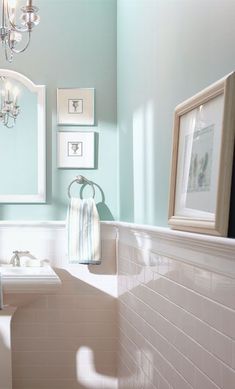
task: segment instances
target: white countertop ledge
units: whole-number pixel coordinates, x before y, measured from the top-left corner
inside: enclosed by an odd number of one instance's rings
[[[37,293],[39,292],[44,293],[53,291],[62,284],[58,276],[50,266],[36,267],[8,267],[0,266],[0,273],[1,273],[3,289],[4,293]]]

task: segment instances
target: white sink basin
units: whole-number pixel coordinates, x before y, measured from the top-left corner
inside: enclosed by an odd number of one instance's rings
[[[0,271],[2,279],[4,304],[15,306],[19,306],[24,305],[31,301],[37,297],[42,294],[47,294],[55,292],[61,283],[60,279],[51,267],[47,265],[42,267],[8,267],[0,266]]]

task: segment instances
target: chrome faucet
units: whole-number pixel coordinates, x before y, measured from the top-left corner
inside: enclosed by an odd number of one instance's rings
[[[14,251],[13,252],[14,255],[13,255],[10,261],[10,265],[11,264],[15,267],[20,267],[20,257],[21,255],[25,255],[29,254],[29,251],[16,251],[18,250]]]

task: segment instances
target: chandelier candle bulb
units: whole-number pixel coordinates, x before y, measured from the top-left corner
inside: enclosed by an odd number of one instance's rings
[[[1,108],[2,110],[5,100],[5,93],[4,89],[1,93]]]
[[[11,87],[9,83],[7,83],[6,86],[6,100],[9,101],[10,101],[10,91]]]
[[[16,0],[9,0],[9,4],[8,2],[9,8],[9,18],[11,23],[15,23],[15,14],[16,4]]]
[[[9,8],[11,11],[15,11],[16,5],[16,0],[9,0],[8,3]]]
[[[14,100],[14,105],[17,106],[17,99],[19,92],[18,88],[15,88],[13,92],[14,99],[13,102]]]

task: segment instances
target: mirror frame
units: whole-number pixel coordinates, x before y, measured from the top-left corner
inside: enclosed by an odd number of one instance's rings
[[[0,75],[4,76],[9,77],[21,83],[32,92],[37,94],[37,110],[38,114],[37,123],[38,156],[37,181],[37,187],[38,189],[37,194],[25,194],[27,195],[8,194],[0,195],[0,203],[46,203],[46,104],[46,87],[43,85],[36,85],[29,79],[20,73],[11,70],[5,69],[0,69]]]

